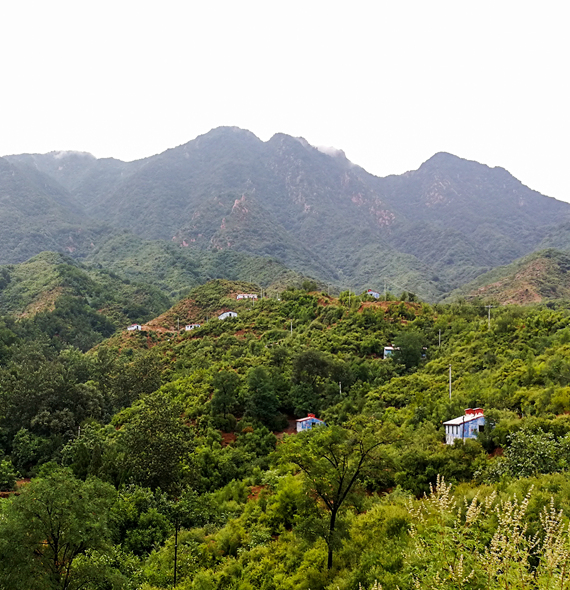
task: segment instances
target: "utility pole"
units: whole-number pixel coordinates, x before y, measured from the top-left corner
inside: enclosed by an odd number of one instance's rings
[[[451,401],[452,391],[452,367],[450,363],[449,368],[449,398]]]
[[[177,318],[177,330],[179,333],[180,329],[180,325],[179,318]]]
[[[290,326],[290,331],[292,337],[293,334],[293,323],[291,319]]]
[[[441,346],[441,329],[439,329],[439,349]]]
[[[342,388],[340,380],[339,383],[339,394],[342,395]]]
[[[488,328],[490,331],[491,327],[491,323],[490,325],[491,318],[490,314],[491,308],[495,307],[496,306],[488,305],[486,306],[485,306],[488,310]]]

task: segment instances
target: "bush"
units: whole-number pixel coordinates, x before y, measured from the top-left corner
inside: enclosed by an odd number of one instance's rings
[[[17,473],[9,459],[3,458],[5,459],[0,460],[0,491],[14,491],[17,477]]]

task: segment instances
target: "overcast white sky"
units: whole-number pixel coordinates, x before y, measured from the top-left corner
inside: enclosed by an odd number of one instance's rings
[[[568,32],[569,2],[396,0],[384,1],[240,1],[21,0],[1,3],[0,20],[1,89],[0,96],[0,155],[58,150],[80,150],[127,160],[148,156],[188,141],[220,124],[247,128],[266,141],[277,131],[306,138],[311,144],[340,147],[352,161],[379,176],[414,169],[439,150],[494,166],[503,166],[529,186],[547,195],[570,201],[569,164],[570,112],[570,36]]]

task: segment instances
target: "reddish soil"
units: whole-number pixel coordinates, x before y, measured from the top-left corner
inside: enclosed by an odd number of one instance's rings
[[[276,437],[278,439],[282,439],[285,433],[286,434],[294,434],[296,431],[296,419],[294,418],[289,418],[288,421],[288,425],[286,429],[282,431],[274,431],[273,433]]]
[[[252,486],[250,490],[250,492],[248,496],[248,500],[257,500],[262,491],[268,487],[265,485],[261,485],[259,486]]]
[[[235,433],[221,433],[222,439],[222,447],[228,446],[230,444],[235,442],[237,437]]]
[[[20,491],[20,489],[31,481],[29,478],[24,478],[26,479],[21,479],[16,481],[16,491],[0,492],[0,498],[7,498],[11,496],[12,495],[19,495]]]

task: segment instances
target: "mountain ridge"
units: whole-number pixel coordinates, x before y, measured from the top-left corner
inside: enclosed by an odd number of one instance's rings
[[[497,266],[507,264],[537,249],[551,235],[562,241],[570,218],[570,205],[545,196],[525,186],[502,167],[491,167],[440,151],[415,170],[382,178],[372,175],[337,151],[312,146],[305,140],[278,132],[264,142],[251,132],[235,127],[219,127],[186,143],[140,160],[125,162],[69,152],[9,156],[6,160],[21,167],[34,165],[39,174],[50,175],[85,213],[86,225],[108,228],[102,239],[93,242],[94,248],[117,231],[127,230],[144,239],[170,241],[184,248],[219,251],[230,250],[276,259],[299,274],[311,274],[324,283],[359,290],[390,281],[433,301]],[[80,255],[90,257],[90,250],[80,249]]]

